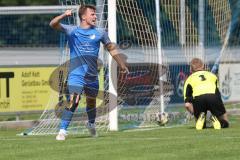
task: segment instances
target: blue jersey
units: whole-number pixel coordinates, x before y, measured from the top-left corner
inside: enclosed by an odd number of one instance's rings
[[[66,33],[70,50],[70,59],[69,74],[69,78],[68,80],[71,85],[77,85],[77,86],[86,84],[85,83],[85,81],[90,80],[90,81],[97,78],[97,63],[98,55],[100,47],[100,42],[101,42],[105,45],[111,42],[106,31],[103,29],[95,27],[92,27],[88,29],[84,29],[78,26],[69,25],[61,24],[62,30]]]

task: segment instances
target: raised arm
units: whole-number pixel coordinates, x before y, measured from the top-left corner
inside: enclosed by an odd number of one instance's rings
[[[126,65],[126,61],[123,56],[123,55],[119,53],[115,44],[114,43],[110,43],[105,46],[106,48],[114,59],[118,64],[120,68],[122,73],[129,73],[129,71]]]
[[[54,17],[56,18],[53,18],[49,24],[53,29],[61,31],[62,29],[61,24],[60,26],[60,21],[66,17],[73,15],[72,14],[72,10],[67,10],[62,14],[61,15]]]

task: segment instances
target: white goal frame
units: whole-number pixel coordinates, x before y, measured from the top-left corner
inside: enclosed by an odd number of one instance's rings
[[[117,65],[115,61],[113,60],[112,56],[107,56],[109,57],[108,61],[109,69],[109,73],[111,73],[109,77],[109,119],[109,130],[112,131],[117,131],[118,129],[118,115],[117,92],[116,90],[117,86]],[[116,43],[117,41],[117,37],[116,24],[117,26],[116,17],[116,9],[117,11],[116,4],[116,0],[109,0],[108,3],[108,29],[109,37],[113,43]]]

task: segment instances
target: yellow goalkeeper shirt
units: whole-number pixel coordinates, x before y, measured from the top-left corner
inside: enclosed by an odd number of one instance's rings
[[[185,82],[184,85],[184,101],[187,102],[191,102],[191,101],[194,97],[199,96],[205,94],[215,94],[218,86],[218,81],[216,75],[213,74],[213,73],[206,71],[197,71],[189,76]]]

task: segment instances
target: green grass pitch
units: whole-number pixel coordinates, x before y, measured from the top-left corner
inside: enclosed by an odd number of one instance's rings
[[[240,147],[240,130],[239,117],[235,117],[231,119],[231,127],[228,129],[215,130],[210,128],[199,131],[195,130],[194,125],[185,125],[180,127],[170,128],[159,128],[151,130],[116,132],[111,132],[102,134],[97,138],[91,138],[86,135],[72,135],[68,136],[67,140],[59,142],[55,140],[55,136],[16,136],[16,134],[22,132],[18,130],[0,130],[0,160],[77,160],[75,159],[84,160],[161,160],[240,160],[240,155],[239,151]]]

